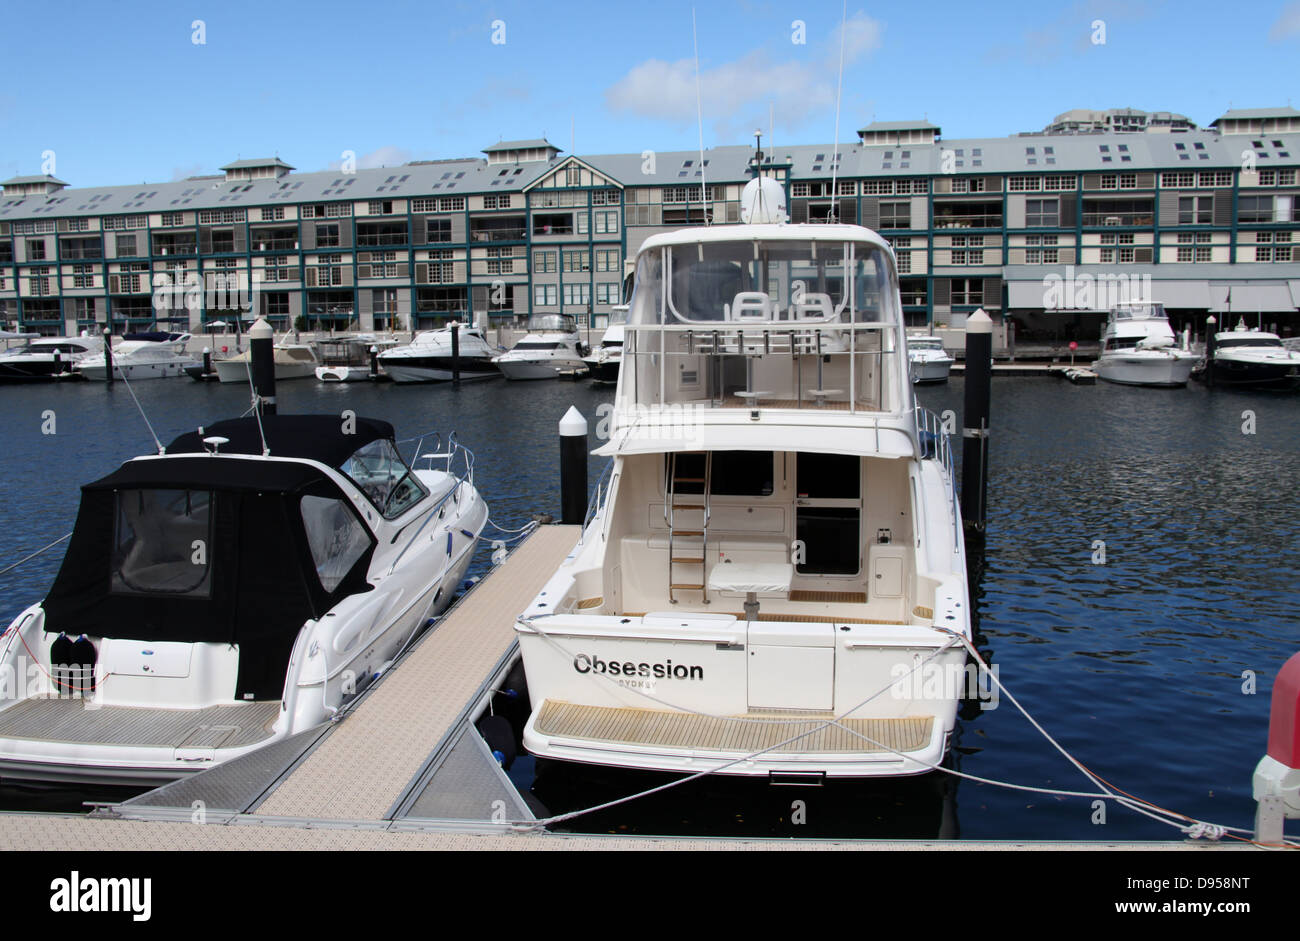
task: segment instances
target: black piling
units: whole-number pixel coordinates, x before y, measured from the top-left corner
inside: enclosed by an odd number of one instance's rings
[[[585,522],[587,502],[587,444],[588,424],[586,418],[572,405],[559,423],[561,463],[561,485],[562,523],[581,525]]]
[[[968,317],[966,324],[965,388],[963,423],[962,478],[961,502],[964,525],[967,530],[983,534],[986,526],[986,511],[992,352],[992,320],[980,309]]]
[[[377,345],[372,345],[369,349],[369,377],[371,381],[377,381],[378,377],[378,349]]]
[[[203,375],[208,377],[212,372],[212,352],[210,347],[204,347],[203,352]]]
[[[1217,326],[1217,319],[1211,314],[1207,319],[1206,326],[1205,380],[1208,386],[1214,386],[1214,369],[1215,337]]]
[[[460,380],[460,356],[459,333],[459,323],[453,322],[450,327],[451,333],[452,361],[452,376],[454,384],[459,384]]]
[[[252,380],[257,406],[262,415],[273,415],[277,414],[276,403],[274,352],[274,330],[265,319],[259,317],[249,332]]]
[[[106,372],[106,381],[110,383],[114,382],[114,376],[113,361],[111,343],[111,333],[110,329],[106,327],[103,332],[104,344],[104,356]]]

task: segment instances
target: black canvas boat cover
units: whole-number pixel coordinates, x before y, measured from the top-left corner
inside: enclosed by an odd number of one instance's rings
[[[61,567],[44,605],[47,632],[158,641],[230,643],[240,648],[236,699],[280,699],[293,643],[305,620],[321,617],[347,595],[370,590],[366,577],[376,542],[344,493],[320,468],[299,461],[202,455],[136,459],[104,478],[84,486],[76,525]],[[134,515],[165,500],[183,508],[167,522],[175,536],[163,534],[188,554],[192,535],[203,536],[202,556],[208,569],[195,590],[124,591],[120,528],[130,524],[144,536],[148,521]],[[370,543],[332,590],[325,589],[314,561],[300,505],[305,496],[336,501],[362,525]],[[286,416],[269,421],[272,453],[295,451],[333,465],[375,437],[392,437],[389,424],[357,419],[355,435],[341,435],[337,416]],[[247,420],[217,423],[206,430],[250,447]],[[202,449],[198,435],[179,437],[172,447],[191,439]],[[259,436],[254,453],[262,453]]]
[[[166,454],[203,453],[209,450],[203,442],[204,437],[225,437],[230,442],[220,446],[220,452],[261,455],[263,451],[262,438],[263,433],[271,456],[304,458],[318,461],[331,467],[338,467],[357,450],[375,440],[394,437],[394,429],[388,422],[360,417],[345,419],[338,415],[276,415],[262,417],[260,431],[256,417],[248,417],[218,422],[204,428],[203,434],[192,432],[179,436],[166,447]]]

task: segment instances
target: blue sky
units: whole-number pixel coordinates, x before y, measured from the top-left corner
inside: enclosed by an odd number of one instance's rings
[[[698,146],[691,2],[394,2],[285,4],[187,0],[183,3],[136,2],[9,5],[0,42],[7,80],[0,90],[0,177],[41,172],[44,152],[53,150],[56,175],[76,186],[165,181],[210,172],[231,159],[277,155],[300,170],[325,169],[353,150],[361,167],[475,154],[497,140],[545,136],[562,149],[589,153],[692,149]],[[1077,2],[964,2],[848,3],[840,141],[866,122],[927,116],[949,138],[1004,135],[1039,128],[1068,108],[1132,107],[1182,112],[1204,126],[1228,108],[1300,104],[1293,67],[1300,58],[1300,0],[1217,3],[1195,0],[1081,0]],[[696,0],[705,145],[751,143],[753,128],[774,122],[777,143],[821,143],[834,138],[842,4],[822,1]],[[204,43],[196,43],[195,20],[201,20]]]

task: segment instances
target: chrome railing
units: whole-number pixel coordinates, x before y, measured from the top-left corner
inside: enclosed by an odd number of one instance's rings
[[[616,460],[610,458],[597,480],[595,487],[590,495],[578,544],[583,544],[590,524],[603,507],[613,486],[613,468]]]
[[[418,445],[416,450],[417,458],[430,461],[426,469],[434,470],[433,461],[443,459],[445,472],[454,478],[453,486],[432,506],[425,511],[423,520],[392,562],[388,574],[392,573],[397,565],[430,521],[450,502],[459,503],[462,484],[473,487],[475,458],[472,452],[456,441],[456,436],[454,431],[449,436],[445,452],[421,453]],[[459,458],[460,472],[452,471]],[[429,436],[425,435],[417,439],[421,444]],[[434,433],[435,441],[440,441],[440,435]]]
[[[954,551],[960,548],[959,502],[955,477],[954,461],[950,437],[944,428],[942,417],[918,404],[914,405],[917,452],[922,459],[937,459],[948,477],[954,534]]]

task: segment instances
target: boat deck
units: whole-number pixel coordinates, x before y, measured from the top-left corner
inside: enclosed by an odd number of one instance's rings
[[[745,716],[721,717],[646,709],[586,706],[546,700],[540,709],[535,727],[539,733],[557,738],[699,750],[750,753],[770,750],[772,754],[801,753],[843,753],[906,752],[921,749],[930,741],[933,723],[932,715],[889,719],[839,719],[828,725],[835,715],[787,715],[776,713]]]
[[[0,738],[55,741],[81,744],[189,748],[233,748],[252,745],[271,736],[270,727],[278,715],[280,705],[278,701],[221,705],[198,709],[177,709],[113,706],[91,707],[81,698],[29,698],[0,713]]]

